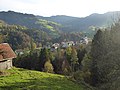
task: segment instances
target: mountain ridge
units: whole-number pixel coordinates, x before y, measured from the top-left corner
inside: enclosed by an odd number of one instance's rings
[[[118,17],[116,17],[118,13],[119,15],[120,13],[120,11],[115,11],[117,12],[107,12],[103,14],[94,13],[89,15],[90,16],[82,17],[83,18],[78,17],[74,17],[63,15],[59,15],[48,17],[37,17],[39,18],[43,18],[43,19],[59,23],[64,26],[63,31],[69,31],[67,32],[72,31],[78,31],[76,32],[83,31],[88,31],[89,33],[89,27],[93,26],[98,27],[106,27],[112,24],[113,20],[111,20]],[[68,29],[70,30],[67,30]]]
[[[41,20],[45,20],[47,21],[56,23],[56,25],[59,24],[58,26],[52,25],[58,28],[54,28],[54,30],[53,31],[57,29],[57,31],[68,32],[90,32],[90,30],[89,30],[91,26],[98,27],[106,27],[111,24],[112,24],[112,17],[115,18],[116,18],[117,14],[120,14],[120,11],[113,12],[109,12],[102,14],[94,13],[88,16],[80,18],[81,17],[76,17],[63,15],[59,15],[48,17],[41,16],[30,14],[16,12],[12,11],[8,11],[8,12],[3,11],[1,12],[0,13],[0,19],[8,23],[9,24],[16,24],[24,26],[31,28],[44,29],[44,26],[41,25],[41,23],[35,23],[38,22],[42,22],[39,20],[43,19]],[[60,28],[59,26],[60,24]]]

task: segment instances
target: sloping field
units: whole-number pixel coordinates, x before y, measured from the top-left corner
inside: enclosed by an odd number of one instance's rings
[[[0,75],[0,90],[83,90],[83,86],[81,85],[76,84],[73,82],[69,80],[65,77],[61,75],[53,74],[46,73],[37,71],[22,69],[18,68],[14,68],[9,70],[3,71],[2,70],[3,74]]]

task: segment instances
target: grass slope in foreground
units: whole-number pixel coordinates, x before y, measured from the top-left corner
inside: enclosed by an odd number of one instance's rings
[[[0,78],[0,90],[83,90],[83,86],[81,84],[81,86],[77,84],[74,83],[63,76],[61,75],[52,74],[41,72],[29,70],[17,68],[12,68],[14,69],[7,70],[3,72],[7,74],[5,75],[1,75]]]

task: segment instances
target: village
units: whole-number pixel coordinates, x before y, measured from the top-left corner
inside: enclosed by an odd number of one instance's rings
[[[30,52],[30,50],[26,50],[28,51],[20,49],[13,51],[9,44],[7,43],[1,43],[0,46],[0,70],[9,69],[12,67],[12,59],[17,57],[18,56],[24,55],[25,53],[29,54]],[[35,48],[36,51],[41,49],[46,48],[53,52],[57,50],[58,48],[65,49],[72,46],[78,46],[84,44],[82,45],[87,45],[90,41],[91,43],[91,39],[85,36],[86,37],[82,38],[79,42],[70,41],[66,41],[59,43],[55,43],[51,45],[43,45],[43,47]]]
[[[60,48],[61,49],[65,49],[69,47],[74,46],[87,45],[87,44],[92,42],[92,39],[87,37],[87,36],[84,37],[80,39],[82,40],[78,41],[74,42],[75,41],[65,41],[64,39],[64,41],[60,43],[56,43],[43,45],[40,47],[34,48],[37,50],[45,48],[50,49],[50,51],[54,52],[55,51]],[[23,52],[25,52],[29,53],[30,51],[29,50],[27,51],[21,50],[23,49],[17,49],[19,50],[15,50],[16,55],[21,55],[25,53]]]

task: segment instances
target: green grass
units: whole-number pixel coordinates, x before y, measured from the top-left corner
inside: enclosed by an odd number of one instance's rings
[[[0,90],[83,90],[83,86],[81,85],[76,84],[73,82],[69,80],[65,77],[61,75],[53,74],[52,74],[41,72],[30,70],[23,69],[17,68],[12,68],[14,69],[6,70],[5,72],[9,73],[4,76],[2,76],[4,75],[0,76]]]

